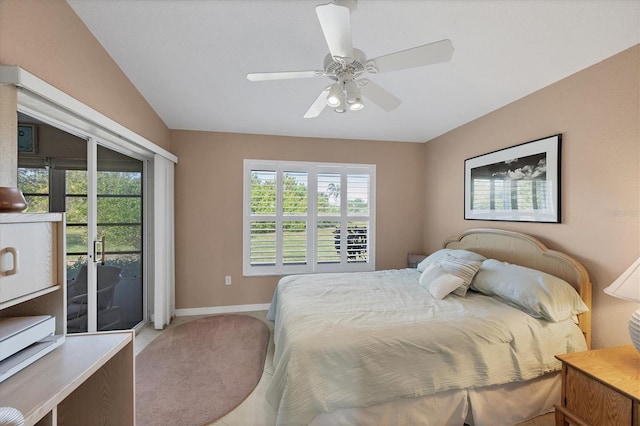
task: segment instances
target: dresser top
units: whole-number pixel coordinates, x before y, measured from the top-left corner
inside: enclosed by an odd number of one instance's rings
[[[62,221],[63,215],[62,213],[0,213],[0,223],[22,223],[45,222],[58,222]]]

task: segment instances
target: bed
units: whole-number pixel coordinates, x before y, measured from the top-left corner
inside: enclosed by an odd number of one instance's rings
[[[571,256],[549,249],[534,237],[511,231],[484,228],[469,230],[446,242],[442,249],[425,259],[417,268],[359,273],[296,275],[283,277],[276,288],[267,318],[274,321],[274,374],[267,390],[267,400],[277,410],[276,423],[280,425],[389,424],[456,425],[514,424],[550,411],[560,398],[559,363],[555,358],[557,354],[585,350],[590,347],[591,284],[585,268]],[[458,286],[469,268],[475,269],[469,282]]]

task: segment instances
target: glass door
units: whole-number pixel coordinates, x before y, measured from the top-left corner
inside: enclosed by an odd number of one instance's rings
[[[133,328],[143,320],[143,172],[143,162],[111,150],[103,146],[98,146],[97,150],[96,199],[97,219],[96,238],[94,242],[94,262],[97,267],[97,331]]]
[[[143,248],[144,219],[143,208],[144,162],[100,145],[93,139],[74,135],[19,113],[19,120],[37,126],[39,138],[37,153],[19,154],[18,184],[29,204],[27,212],[66,212],[67,290],[67,333],[130,329],[145,322],[145,299],[143,269]]]

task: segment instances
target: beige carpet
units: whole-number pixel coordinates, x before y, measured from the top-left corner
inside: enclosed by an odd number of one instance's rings
[[[246,315],[233,315],[210,316],[168,329],[149,344],[136,358],[136,418],[138,426],[183,425],[202,425],[210,423],[225,415],[241,403],[255,388],[262,374],[269,340],[268,326],[260,320]]]

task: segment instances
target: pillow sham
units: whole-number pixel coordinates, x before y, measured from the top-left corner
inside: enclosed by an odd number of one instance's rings
[[[440,249],[433,253],[428,256],[417,265],[417,270],[422,273],[426,267],[430,264],[438,262],[444,259],[447,254],[454,256],[458,258],[482,262],[487,258],[475,252],[459,249]]]
[[[446,253],[443,259],[437,262],[438,266],[447,272],[452,274],[462,279],[462,283],[457,288],[453,290],[453,293],[461,297],[465,297],[468,289],[474,277],[482,265],[482,261],[464,259],[456,257],[448,253]]]
[[[482,262],[482,266],[476,275],[471,286],[472,289],[490,296],[495,296],[535,318],[542,318],[552,322],[559,322],[589,310],[573,287],[565,281],[559,278],[541,271],[492,259]]]
[[[463,279],[447,272],[433,262],[432,264],[428,265],[422,273],[419,280],[420,285],[428,291],[436,300],[441,300],[461,285],[463,284]]]

